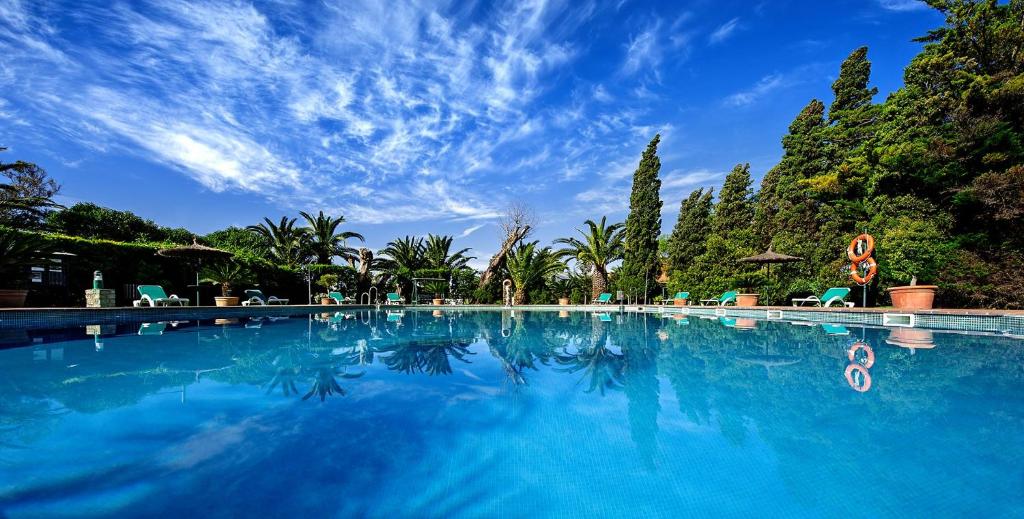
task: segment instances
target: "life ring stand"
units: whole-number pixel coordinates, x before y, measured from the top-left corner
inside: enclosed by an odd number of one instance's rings
[[[870,390],[872,381],[867,368],[860,364],[855,363],[848,365],[844,373],[846,380],[851,388],[859,392],[864,393]],[[854,372],[860,373],[861,380],[859,381],[855,379]]]
[[[862,233],[856,237],[851,241],[847,251],[849,259],[855,264],[861,263],[869,258],[874,251],[875,245],[875,240],[870,234]],[[856,252],[858,245],[862,242],[866,243],[862,253],[858,254]]]
[[[866,344],[866,343],[858,341],[853,344],[848,351],[848,355],[847,356],[850,363],[857,363],[867,369],[871,368],[875,361],[875,356],[871,347]],[[866,356],[863,361],[856,361],[856,355],[859,350],[864,350]]]
[[[872,258],[868,257],[867,259],[859,262],[855,262],[850,265],[850,275],[854,282],[862,286],[867,284],[874,278],[877,273],[877,262]],[[866,273],[862,276],[860,273],[860,268],[866,268]]]

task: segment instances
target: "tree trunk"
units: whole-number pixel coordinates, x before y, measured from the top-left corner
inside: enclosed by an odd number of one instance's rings
[[[526,292],[524,287],[517,287],[514,292],[513,297],[513,305],[521,305],[526,303]]]
[[[504,262],[506,257],[516,245],[518,243],[527,236],[531,229],[529,225],[517,228],[507,236],[501,248],[492,258],[483,273],[479,284],[479,288],[484,288],[489,284],[495,274]]]
[[[373,252],[366,248],[359,248],[359,265],[357,279],[357,297],[368,291],[372,283],[370,268],[373,258]]]
[[[595,268],[592,278],[592,300],[597,299],[600,295],[606,291],[608,284],[608,274],[603,269]]]

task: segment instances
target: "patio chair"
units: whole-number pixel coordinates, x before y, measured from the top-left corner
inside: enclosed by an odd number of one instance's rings
[[[850,308],[854,307],[854,303],[844,300],[850,293],[850,288],[842,287],[834,287],[827,290],[820,298],[816,296],[812,296],[805,298],[795,298],[791,300],[794,307],[809,304],[820,307],[829,307],[833,304],[838,303]]]
[[[737,293],[736,291],[727,291],[718,298],[706,299],[700,300],[701,306],[725,306],[732,302],[735,306]]]
[[[245,290],[246,300],[242,302],[243,306],[257,305],[262,306],[276,304],[281,304],[286,305],[290,301],[287,299],[283,299],[272,296],[266,297],[261,290],[255,289],[248,289],[250,290]]]
[[[342,293],[335,291],[331,291],[333,292],[328,293],[328,297],[334,301],[338,305],[350,303],[354,301],[349,297],[345,297]]]
[[[386,293],[387,298],[384,304],[391,305],[399,305],[404,304],[404,298],[400,296],[397,292],[393,293]]]
[[[167,325],[167,322],[158,322],[156,323],[142,323],[138,331],[138,335],[143,336],[162,335],[166,329]]]
[[[672,298],[666,299],[662,301],[662,305],[674,305],[675,300],[689,300],[689,292],[677,292]]]
[[[844,326],[836,324],[822,323],[821,326],[827,335],[838,336],[845,336],[850,335],[850,331]]]
[[[183,306],[187,305],[191,301],[186,298],[181,298],[174,294],[168,296],[161,285],[139,285],[137,289],[140,295],[140,299],[133,302],[134,307],[138,307],[147,305],[152,307],[176,305]]]
[[[592,301],[592,304],[610,304],[612,297],[612,293],[601,293],[598,298]]]

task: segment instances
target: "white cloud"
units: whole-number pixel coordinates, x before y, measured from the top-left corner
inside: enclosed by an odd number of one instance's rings
[[[488,224],[478,224],[469,227],[463,230],[457,237],[460,238],[464,238],[470,235]]]
[[[766,95],[785,85],[784,76],[776,73],[762,77],[758,82],[749,89],[735,93],[725,98],[724,103],[729,106],[738,107],[749,105],[754,103]]]
[[[733,35],[740,26],[739,23],[740,19],[737,17],[731,19],[714,30],[709,36],[709,43],[713,45],[721,43]]]
[[[659,19],[639,33],[632,37],[626,46],[626,57],[621,68],[621,72],[626,75],[631,75],[643,71],[648,71],[657,76],[657,70],[661,63],[662,57],[662,50],[658,40],[661,23]]]
[[[912,11],[927,9],[929,6],[920,0],[876,0],[881,8],[888,10],[901,12]]]

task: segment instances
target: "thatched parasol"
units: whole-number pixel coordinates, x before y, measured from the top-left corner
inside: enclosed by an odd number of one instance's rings
[[[199,270],[204,260],[226,259],[234,256],[231,252],[199,244],[194,237],[193,244],[168,248],[158,250],[156,254],[164,257],[177,258],[183,259],[195,265],[196,269],[196,306],[199,306],[199,299],[200,295],[199,288]]]
[[[770,275],[770,264],[785,263],[798,262],[803,260],[803,258],[779,253],[773,251],[771,244],[767,251],[760,254],[739,259],[739,262],[753,263],[766,265]]]

